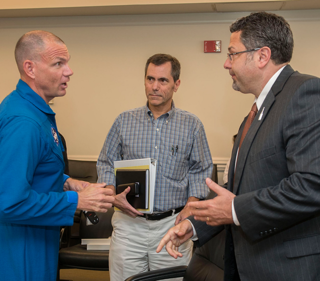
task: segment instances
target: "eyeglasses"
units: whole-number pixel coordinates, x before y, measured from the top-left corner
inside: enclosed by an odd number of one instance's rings
[[[231,53],[227,53],[227,55],[230,61],[234,60],[233,59],[233,56],[238,54],[250,52],[256,51],[262,49],[260,48],[255,48],[253,49],[247,50],[239,52]]]

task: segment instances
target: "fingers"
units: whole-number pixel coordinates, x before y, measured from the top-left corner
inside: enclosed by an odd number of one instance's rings
[[[177,216],[174,224],[176,225],[179,224],[182,219],[181,220],[181,216],[179,212],[178,216]]]
[[[105,183],[96,183],[92,184],[89,184],[95,187],[103,188],[107,186],[106,185]]]
[[[162,238],[156,250],[157,254],[158,253],[162,250],[165,245],[166,249],[169,254],[170,255],[175,258],[182,257],[182,255],[179,251],[179,246],[186,241],[191,237],[192,237],[193,232],[192,231],[192,227],[191,223],[187,220],[184,220],[184,221],[176,226],[175,226],[168,231],[166,235]]]
[[[180,257],[184,256],[178,251],[179,247],[175,246],[171,241],[166,245],[166,250],[170,256],[174,257],[176,260],[179,256]]]
[[[191,211],[190,213],[191,209],[188,206],[188,204],[178,215],[176,218],[175,225],[176,225],[182,221],[184,220],[191,215]]]
[[[111,208],[112,208],[113,205],[110,203],[106,203],[108,204],[104,204],[104,207],[93,211],[97,212],[100,212],[105,213]]]
[[[172,227],[167,233],[161,240],[157,248],[157,252],[160,252],[163,247],[170,241],[176,246],[178,246],[182,243],[183,243],[193,235],[192,226],[189,220],[184,220],[176,226]]]
[[[178,231],[177,235],[180,236],[182,236],[180,237],[187,235],[185,234],[189,234],[190,237],[187,238],[190,238],[193,234],[193,230],[191,222],[189,220],[185,220],[180,223],[179,233]]]
[[[129,203],[127,200],[126,195],[130,190],[130,187],[129,187],[122,192],[122,193],[115,196],[115,200],[114,205],[123,212],[128,215],[132,217],[141,216],[144,214],[140,212],[133,207]]]
[[[132,209],[121,210],[130,216],[136,218],[134,217],[141,216],[145,215],[132,207]]]
[[[111,208],[115,200],[113,194],[112,190],[103,188],[100,188],[105,185],[103,184],[92,184],[82,190],[78,191],[78,208],[84,210],[98,212],[105,212],[108,210],[107,209]]]
[[[112,196],[113,194],[113,190],[109,189],[103,189],[103,193],[108,196]]]
[[[156,250],[157,253],[159,253],[165,245],[169,242],[171,238],[170,231],[172,231],[172,227],[167,233],[161,240]]]
[[[129,193],[131,188],[129,186],[121,193],[125,196]]]

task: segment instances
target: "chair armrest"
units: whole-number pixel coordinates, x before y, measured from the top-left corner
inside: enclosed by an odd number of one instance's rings
[[[177,266],[175,267],[167,268],[156,270],[146,272],[134,275],[126,279],[125,281],[154,281],[164,279],[180,277],[184,277],[187,267],[188,266]]]

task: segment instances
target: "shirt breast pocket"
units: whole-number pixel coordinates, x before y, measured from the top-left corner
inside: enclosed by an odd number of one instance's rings
[[[170,180],[180,181],[184,179],[185,178],[188,171],[188,161],[190,153],[191,147],[191,146],[192,145],[179,143],[180,144],[168,146],[165,147],[165,155],[163,169],[163,175],[167,178],[172,179]]]

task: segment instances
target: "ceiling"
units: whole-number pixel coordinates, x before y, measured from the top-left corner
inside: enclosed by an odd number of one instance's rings
[[[213,13],[236,12],[244,12],[259,11],[263,10],[270,11],[301,10],[305,10],[320,9],[320,0],[301,0],[279,1],[275,0],[269,1],[257,0],[257,2],[248,1],[239,2],[241,1],[228,2],[224,1],[224,3],[216,1],[201,3],[195,0],[194,2],[183,3],[179,4],[152,4],[120,5],[90,6],[83,7],[71,5],[62,7],[48,8],[49,7],[33,8],[2,8],[0,3],[0,18],[21,17],[35,17],[58,16],[81,16],[104,15],[119,15],[154,14],[192,13]]]

